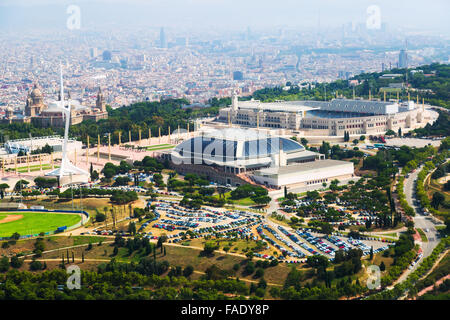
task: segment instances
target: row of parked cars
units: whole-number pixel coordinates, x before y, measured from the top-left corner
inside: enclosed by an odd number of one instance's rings
[[[298,229],[296,232],[300,236],[306,241],[312,245],[313,245],[319,250],[325,254],[330,255],[328,256],[334,257],[335,253],[335,249],[329,245],[320,238],[314,236],[307,231],[302,229]],[[309,247],[307,249],[305,244],[304,248],[309,251],[309,252],[314,254],[318,254],[316,251]]]
[[[245,225],[252,226],[259,222],[256,218],[243,217],[245,218],[236,221],[232,221],[228,223],[219,225],[214,225],[209,227],[205,227],[194,229],[193,231],[197,233],[215,232],[238,227]]]
[[[341,239],[334,235],[329,235],[326,239],[336,246],[340,249],[346,251],[350,250],[351,248],[351,246],[346,243],[342,240]]]
[[[129,236],[130,234],[130,233],[122,231],[115,230],[99,229],[92,229],[94,230],[80,233],[82,235],[101,235],[108,236],[114,235]]]
[[[418,262],[423,256],[423,255],[422,251],[410,265],[410,266],[407,268],[411,270]]]
[[[184,230],[188,230],[190,228],[195,228],[199,226],[199,223],[189,221],[185,220],[178,220],[160,219],[161,223],[170,225],[175,226],[176,229]],[[156,224],[152,227],[157,227]]]
[[[167,217],[171,219],[183,221],[191,222],[197,222],[212,223],[216,224],[217,223],[222,222],[222,220],[215,217],[184,217],[176,215],[166,214],[166,218]]]
[[[298,245],[304,247],[302,248],[307,249],[302,245],[304,245],[295,235],[291,233],[286,229],[281,226],[278,226],[278,229],[285,235],[293,242]],[[300,249],[296,248],[291,245],[290,248],[294,250],[297,254],[297,257],[302,258],[306,257],[306,256]]]
[[[264,234],[263,230],[262,225],[260,225],[257,227],[257,231],[260,237],[264,240],[271,244],[273,246],[277,248],[281,251],[283,251],[287,252],[287,250],[282,247],[272,239],[266,235]]]
[[[264,224],[263,227],[265,229],[269,232],[279,241],[285,244],[286,246],[287,247],[283,247],[276,243],[275,246],[277,248],[282,252],[286,252],[285,254],[291,257],[301,258],[305,258],[305,254],[298,249],[296,248],[290,243],[281,237],[276,231],[271,228],[266,224]],[[283,260],[283,257],[280,257],[281,260]]]
[[[350,237],[347,241],[347,242],[360,249],[363,251],[363,255],[368,255],[370,252],[370,247],[365,244],[361,241],[357,239],[353,239]]]
[[[156,221],[156,220],[160,219],[160,214],[156,209],[154,210],[153,211],[155,215],[155,217],[151,219],[150,219],[142,224],[141,226],[138,230],[138,232],[140,232],[145,229],[148,225],[154,221]]]

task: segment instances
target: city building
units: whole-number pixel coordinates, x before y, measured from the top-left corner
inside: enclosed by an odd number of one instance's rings
[[[306,188],[310,189],[321,188],[325,182],[328,186],[331,181],[336,179],[340,181],[348,180],[354,177],[354,166],[352,162],[326,159],[328,160],[317,161],[288,166],[275,167],[271,168],[267,168],[255,171],[252,175],[253,180],[258,183],[269,187],[278,189],[285,186],[291,188]]]
[[[167,48],[167,41],[164,28],[162,27],[160,30],[160,41],[159,39],[160,43],[159,44],[160,48]]]
[[[32,91],[28,95],[25,106],[23,111],[15,112],[11,107],[7,107],[5,111],[5,116],[0,121],[0,123],[11,123],[15,122],[24,123],[32,123],[40,127],[56,127],[60,128],[64,127],[64,120],[61,109],[57,107],[61,100],[60,96],[57,101],[51,101],[48,105],[44,103],[44,98],[42,92],[35,83]],[[82,105],[79,101],[70,98],[70,91],[68,94],[68,101],[71,105],[70,125],[74,125],[86,120],[98,121],[101,119],[107,119],[108,115],[104,98],[101,89],[99,88],[95,107],[90,107]]]
[[[7,141],[1,149],[1,154],[11,154],[13,155],[18,153],[21,151],[25,153],[29,153],[36,150],[41,149],[45,146],[48,145],[53,148],[53,152],[62,152],[63,148],[64,139],[59,136],[45,136],[43,137],[36,137],[24,139],[11,140]],[[67,147],[68,151],[72,152],[78,150],[81,155],[82,146],[82,142],[71,139],[67,142]]]
[[[407,51],[405,49],[401,49],[403,50],[400,50],[398,64],[399,68],[407,68],[408,66],[408,58]]]
[[[243,80],[243,73],[240,71],[236,71],[234,72],[233,73],[233,80],[239,81]]]
[[[330,101],[284,101],[265,103],[256,100],[244,101],[238,101],[237,96],[233,96],[231,106],[220,110],[216,121],[247,127],[282,129],[287,129],[298,133],[302,132],[306,136],[343,136],[346,131],[351,135],[370,134],[383,134],[389,130],[397,131],[400,127],[404,132],[417,128],[425,126],[429,119],[423,107],[416,105],[414,101],[400,102],[388,102],[357,99],[353,100],[347,99],[334,99]]]
[[[110,51],[106,50],[102,53],[103,62],[104,61],[111,61],[112,57],[112,53]]]
[[[170,153],[164,154],[163,158],[169,158],[172,168],[181,174],[194,173],[204,177],[208,180],[219,184],[236,186],[249,183],[263,185],[269,188],[279,189],[284,186],[295,187],[303,187],[311,189],[322,187],[322,183],[336,179],[345,180],[354,177],[353,163],[349,162],[333,160],[324,160],[324,155],[306,150],[300,143],[288,138],[269,135],[255,130],[226,128],[221,130],[204,131],[199,136],[186,140],[173,149]]]

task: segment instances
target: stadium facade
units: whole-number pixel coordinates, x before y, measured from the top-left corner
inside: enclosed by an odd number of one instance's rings
[[[220,122],[247,127],[262,128],[286,129],[298,132],[302,131],[305,136],[343,136],[345,131],[352,135],[380,135],[389,130],[397,131],[400,127],[403,132],[425,126],[430,119],[423,106],[418,106],[414,101],[400,102],[389,102],[354,99],[334,99],[330,101],[284,101],[264,103],[257,100],[243,101],[238,101],[237,96],[233,96],[231,107],[221,109],[216,120]]]

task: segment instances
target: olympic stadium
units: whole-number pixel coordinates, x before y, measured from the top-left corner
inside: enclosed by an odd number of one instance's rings
[[[338,98],[330,101],[288,101],[262,102],[257,100],[243,101],[238,101],[237,96],[233,96],[231,106],[221,109],[215,121],[243,127],[257,128],[284,129],[290,130],[294,133],[299,133],[304,136],[343,136],[345,131],[352,135],[380,135],[389,130],[397,131],[401,128],[403,132],[422,127],[435,120],[436,115],[417,100],[399,101],[388,101]]]

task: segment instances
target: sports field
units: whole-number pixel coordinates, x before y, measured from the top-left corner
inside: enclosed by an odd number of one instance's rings
[[[38,234],[44,232],[54,231],[59,227],[65,226],[70,227],[81,221],[81,216],[77,214],[51,213],[47,212],[12,212],[0,212],[0,237],[10,237],[15,232],[17,232],[21,235]]]

